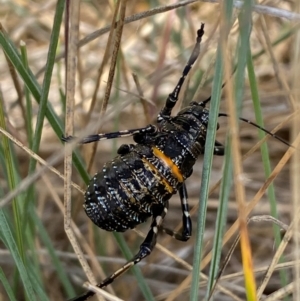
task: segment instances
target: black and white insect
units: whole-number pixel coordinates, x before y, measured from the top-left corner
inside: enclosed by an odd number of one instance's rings
[[[209,111],[205,107],[211,98],[199,103],[192,102],[175,116],[171,118],[171,113],[178,99],[179,94],[186,77],[191,69],[200,52],[200,43],[204,33],[204,23],[198,31],[195,46],[178,82],[173,91],[168,97],[164,106],[157,117],[157,126],[151,125],[141,128],[104,134],[91,135],[82,139],[80,143],[84,144],[109,139],[133,136],[134,144],[123,144],[118,150],[118,156],[104,164],[103,168],[92,178],[86,191],[84,209],[89,218],[100,228],[109,231],[123,232],[145,222],[148,218],[152,218],[150,229],[137,254],[121,268],[97,285],[100,289],[113,282],[116,278],[150,254],[156,243],[157,234],[167,213],[169,199],[179,191],[182,211],[182,233],[176,233],[169,229],[163,228],[164,232],[181,241],[187,241],[192,233],[192,225],[189,213],[188,198],[185,181],[193,173],[193,166],[200,155],[204,154],[207,126],[209,118]],[[277,139],[290,146],[290,144],[277,136],[246,119],[239,119],[251,124]],[[214,155],[224,155],[224,146],[215,140]],[[75,301],[84,301],[95,294],[91,290],[82,295],[71,300]],[[62,141],[69,142],[73,137],[64,137]],[[219,116],[229,116],[220,112]]]

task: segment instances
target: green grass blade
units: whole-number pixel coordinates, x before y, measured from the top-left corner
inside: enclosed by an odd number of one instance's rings
[[[206,294],[206,301],[210,295],[211,295],[214,283],[219,272],[220,265],[220,261],[222,250],[222,246],[224,231],[226,223],[227,215],[227,211],[229,196],[231,191],[232,179],[232,162],[230,142],[228,138],[226,141],[224,164],[224,169],[223,176],[221,184],[219,200],[219,204],[216,221],[215,228],[216,229],[214,237],[214,241],[212,251],[212,256]]]
[[[220,47],[218,47],[216,64],[215,75],[212,90],[211,104],[211,108],[209,116],[209,120],[205,148],[205,152],[203,162],[203,166],[202,177],[199,200],[200,204],[199,204],[197,224],[196,240],[193,264],[192,287],[191,285],[190,299],[191,301],[198,300],[198,288],[200,276],[199,271],[200,266],[204,232],[205,228],[206,214],[207,203],[209,188],[209,181],[211,170],[216,131],[219,107],[221,95],[221,91],[223,75],[223,68],[221,52]]]
[[[8,281],[3,271],[0,266],[0,282],[2,283],[3,287],[5,290],[8,296],[10,301],[17,301],[17,300],[14,294],[13,290]]]
[[[44,118],[46,113],[48,100],[49,91],[51,82],[52,74],[55,61],[56,50],[57,48],[60,30],[64,10],[65,0],[59,0],[57,3],[55,16],[54,17],[53,26],[47,58],[47,60],[44,78],[40,97],[39,108],[37,119],[32,147],[33,152],[37,152],[39,148],[43,128]],[[36,164],[35,160],[31,158],[29,165],[29,174],[32,173],[35,168]]]
[[[28,299],[33,301],[36,300],[32,284],[31,285],[30,279],[25,266],[24,267],[23,261],[18,250],[18,248],[13,236],[12,232],[7,221],[5,216],[2,209],[1,211],[0,209],[0,230],[2,234],[4,241],[5,244],[10,251],[18,270],[23,283],[24,288],[26,292]]]
[[[220,102],[223,77],[223,68],[221,42],[218,45],[215,72],[213,83],[208,126],[205,147],[205,152],[203,160],[202,182],[201,184],[199,201],[200,203],[198,213],[198,220],[197,237],[194,256],[193,265],[192,285],[191,289],[190,300],[193,301],[198,300],[198,291],[199,279],[200,277],[198,267],[200,267],[202,249],[206,218],[206,212],[209,189],[209,182],[211,170],[217,125]],[[225,40],[228,35],[233,6],[233,1],[227,1],[224,5],[224,17],[228,26],[222,33],[226,36],[221,37]],[[209,295],[210,288],[207,287],[206,295]],[[215,252],[219,252],[216,249]],[[213,279],[210,280],[212,283]]]
[[[44,128],[44,120],[47,108],[48,98],[49,92],[55,60],[56,51],[57,47],[64,8],[64,1],[61,0],[57,2],[50,41],[49,48],[47,54],[47,60],[44,78],[41,91],[38,114],[37,115],[37,121],[35,126],[35,130],[32,141],[32,151],[36,153],[38,152],[40,145],[41,138],[42,132]],[[35,201],[34,185],[29,185],[31,186],[27,189],[26,198],[24,205],[25,212],[28,213],[30,218],[24,219],[30,224],[28,236],[29,236],[28,242],[33,248],[34,242],[33,237],[35,237],[36,226],[32,220],[34,213],[35,208],[29,204]],[[32,270],[34,270],[33,275],[41,275],[38,262],[36,260],[37,256],[34,256]],[[28,174],[32,174],[34,172],[36,165],[36,160],[30,157],[29,163]],[[40,288],[38,293],[41,294],[44,290],[40,285],[36,288]],[[28,71],[28,66],[25,62],[24,66]],[[41,279],[38,276],[37,279]]]
[[[219,205],[216,224],[216,229],[212,251],[212,257],[208,285],[209,290],[211,290],[219,272],[224,230],[226,222],[228,202],[232,184],[233,170],[231,152],[231,145],[230,138],[227,136],[226,144],[224,162],[224,170],[221,185],[219,200]],[[244,83],[244,76],[246,64],[246,59],[245,54],[249,40],[251,29],[251,20],[244,19],[244,23],[240,31],[240,41],[238,49],[238,59],[236,68],[235,85],[235,93],[237,114],[239,115],[241,111],[243,97]],[[213,292],[207,291],[207,297]],[[252,14],[248,12],[248,17]],[[240,16],[244,15],[241,11]]]
[[[236,112],[236,116],[240,116],[240,113],[243,99],[245,71],[247,64],[247,54],[250,47],[250,43],[249,41],[252,28],[252,12],[251,1],[246,1],[248,2],[244,2],[241,12],[238,17],[240,32],[240,45],[238,55],[238,62],[237,69],[235,90]],[[245,232],[241,234],[241,251],[243,266],[246,292],[247,300],[256,300],[256,285],[253,267],[251,248],[247,248],[248,244],[247,246],[245,239],[243,239],[243,234],[245,237]]]
[[[6,33],[0,28],[0,44],[3,50],[14,66],[25,84],[35,99],[39,104],[41,95],[41,88],[31,70],[26,68],[23,63],[16,47],[10,40]],[[56,134],[59,138],[63,136],[63,131],[62,122],[54,111],[50,103],[47,102],[46,116],[48,120]],[[81,158],[79,155],[78,151],[74,151],[73,158],[74,165],[85,182],[88,182],[89,176],[85,169]]]
[[[250,86],[256,119],[256,123],[263,127],[264,127],[263,118],[262,112],[260,104],[260,100],[255,74],[254,67],[251,54],[251,49],[249,48],[247,60],[248,73],[249,77]],[[265,141],[261,146],[261,152],[264,170],[265,178],[269,177],[272,171],[271,166],[268,147]],[[277,202],[275,193],[275,189],[273,183],[271,183],[268,188],[267,193],[270,204],[270,209],[271,215],[278,220]],[[281,241],[281,236],[280,229],[275,225],[273,225],[273,230],[275,238],[275,244],[277,248]],[[288,276],[285,270],[279,270],[282,288],[288,284]],[[265,133],[259,130],[258,133],[259,139],[264,139]],[[284,258],[282,257],[278,262],[283,262]]]
[[[32,105],[31,100],[30,93],[29,89],[25,86],[24,90],[26,103],[25,109],[26,107],[26,118],[25,122],[26,124],[27,138],[28,144],[30,147],[31,149],[32,145],[33,136],[32,119]],[[29,68],[28,61],[28,59],[26,45],[22,40],[20,44],[20,45],[22,60],[25,67],[27,69]]]
[[[19,182],[19,177],[16,166],[17,166],[16,158],[15,157],[9,141],[7,137],[1,134],[2,145],[3,149],[3,153],[5,160],[5,168],[7,179],[8,186],[9,190],[14,190]],[[23,237],[23,225],[21,215],[22,217],[22,207],[21,196],[20,196],[13,199],[12,205],[13,211],[13,218],[15,227],[16,243],[17,244],[19,253],[22,259],[23,264],[26,265],[25,252]],[[4,102],[0,94],[0,126],[5,129],[6,129],[4,109]]]
[[[32,145],[32,151],[36,153],[38,152],[40,145],[41,138],[42,132],[44,128],[44,120],[47,108],[48,98],[55,58],[58,42],[63,13],[65,4],[63,0],[59,0],[57,4],[53,24],[49,48],[47,54],[47,60],[44,78],[41,91],[38,114],[37,115],[37,121],[35,127],[35,131],[33,136]],[[26,196],[25,204],[24,204],[26,212],[30,212],[30,218],[28,221],[29,223],[34,213],[34,208],[28,205],[35,200],[34,185],[30,185],[27,191]],[[36,167],[36,160],[30,157],[28,172],[28,174],[32,174]],[[33,232],[35,227],[30,227]],[[36,267],[37,274],[39,272]],[[28,66],[25,67],[28,69]],[[33,241],[30,242],[33,243]]]
[[[72,285],[69,280],[68,276],[65,269],[61,263],[56,253],[50,238],[47,232],[39,218],[34,211],[33,219],[34,223],[35,223],[39,233],[39,235],[41,239],[48,251],[51,258],[51,261],[60,281],[66,292],[69,297],[76,295],[76,293]]]
[[[46,291],[43,286],[41,282],[42,282],[42,280],[36,272],[35,274],[35,267],[33,266],[29,266],[28,268],[28,272],[30,279],[31,282],[34,287],[35,291],[37,295],[38,300],[46,301],[50,301]],[[29,300],[31,301],[31,299]]]
[[[32,253],[30,257],[31,263],[30,261],[31,275],[35,275],[36,278],[42,280],[42,272],[40,266],[39,260],[39,256],[36,252],[36,224],[32,221],[32,217],[35,213],[35,209],[33,206],[29,206],[26,211],[30,217],[26,222],[28,222],[25,229],[26,243],[27,250],[32,250]],[[29,90],[25,85],[24,89],[26,106],[25,107],[26,112],[25,119],[25,123],[27,135],[27,139],[29,147],[32,148],[33,136],[33,131],[32,122],[33,118],[32,113],[32,102],[31,95]],[[26,69],[29,68],[27,51],[26,44],[21,40],[20,46],[22,61]],[[27,191],[27,198],[31,200],[35,200],[35,196],[34,192],[29,189]],[[42,291],[46,290],[41,281],[35,285],[36,290]],[[37,294],[41,295],[40,293]]]

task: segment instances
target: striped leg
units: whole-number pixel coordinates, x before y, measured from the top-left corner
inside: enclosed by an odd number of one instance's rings
[[[158,232],[158,228],[160,227],[167,212],[167,208],[168,204],[166,206],[159,215],[154,216],[151,224],[150,229],[143,243],[141,244],[139,252],[130,260],[123,266],[115,272],[100,283],[96,287],[102,288],[110,284],[118,277],[128,270],[131,267],[136,264],[149,255],[152,251],[156,243],[157,234]],[[78,297],[68,300],[71,301],[84,301],[93,296],[96,293],[89,291],[84,294]]]
[[[137,135],[153,134],[157,132],[157,130],[156,126],[152,125],[148,125],[147,127],[129,130],[100,134],[96,134],[87,136],[83,138],[82,139],[82,140],[78,143],[83,144],[104,140],[118,138],[127,137]],[[62,141],[65,142],[69,142],[76,137],[70,136],[67,137],[62,137]]]
[[[174,231],[167,228],[162,227],[162,231],[178,240],[182,241],[186,241],[191,237],[192,231],[192,224],[189,212],[188,199],[188,197],[186,187],[184,182],[182,186],[179,190],[179,193],[181,202],[182,212],[182,225],[183,223],[182,233],[178,233]]]
[[[182,75],[173,91],[168,97],[166,101],[165,105],[159,114],[157,118],[158,123],[162,122],[170,117],[172,109],[173,109],[178,99],[179,94],[186,77],[191,69],[194,63],[198,57],[200,52],[200,44],[202,37],[204,34],[204,24],[202,23],[200,28],[197,32],[197,36],[196,43],[193,50],[191,55],[182,73]]]

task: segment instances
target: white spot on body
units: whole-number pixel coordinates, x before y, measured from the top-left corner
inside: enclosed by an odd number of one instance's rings
[[[157,226],[158,225],[160,225],[162,221],[162,217],[161,216],[157,216],[156,219]]]

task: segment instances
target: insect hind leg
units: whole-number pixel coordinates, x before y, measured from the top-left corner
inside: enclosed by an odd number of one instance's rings
[[[152,251],[156,243],[156,241],[158,230],[162,223],[167,211],[168,204],[162,209],[164,210],[160,210],[159,214],[154,215],[152,221],[149,231],[143,243],[141,244],[139,252],[135,256],[119,269],[101,282],[101,283],[97,284],[97,287],[101,288],[105,287],[113,282],[117,278],[124,273],[130,268],[136,264],[149,255]],[[68,300],[69,301],[85,301],[91,297],[96,293],[89,291],[84,294],[78,297]]]

